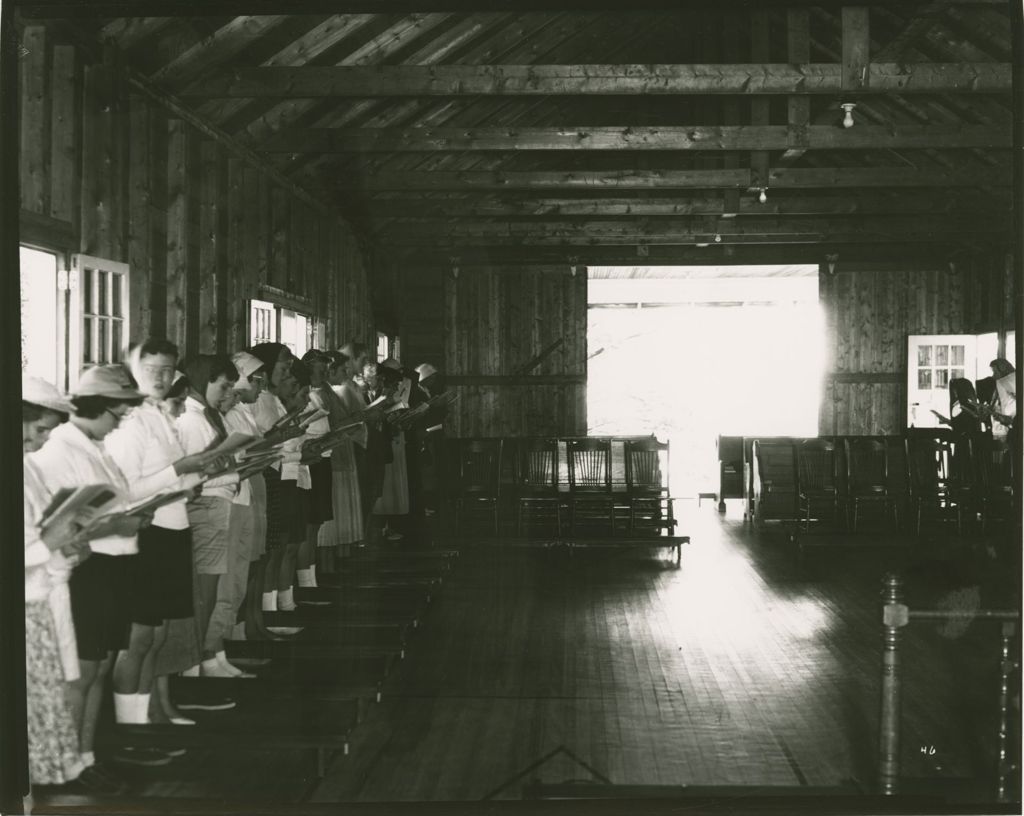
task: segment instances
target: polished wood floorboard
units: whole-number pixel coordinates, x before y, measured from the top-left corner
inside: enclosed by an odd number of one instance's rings
[[[814,550],[800,566],[781,529],[755,530],[731,514],[723,519],[707,504],[687,510],[680,530],[692,536],[679,568],[648,553],[477,545],[463,549],[383,687],[383,695],[353,732],[350,755],[336,757],[318,782],[311,752],[240,751],[236,754],[195,749],[169,767],[133,772],[132,794],[143,797],[222,797],[224,801],[336,802],[433,801],[520,799],[527,783],[608,782],[620,785],[850,786],[872,791],[878,728],[880,639],[879,579],[888,568],[907,571],[909,599],[916,605],[1016,605],[1016,575],[961,556],[942,541],[906,547]],[[939,781],[991,773],[994,761],[998,626],[977,621],[966,627],[912,625],[905,652],[904,769],[907,776]]]
[[[685,549],[681,570],[645,555],[478,546],[466,549],[438,601],[428,628],[388,688],[384,701],[354,739],[352,756],[333,765],[311,801],[344,801],[517,799],[527,782],[606,781],[622,785],[703,785],[858,786],[871,792],[878,731],[880,636],[878,592],[885,569],[907,570],[909,597],[922,605],[981,602],[981,595],[954,591],[963,584],[984,584],[988,605],[1013,601],[991,576],[980,574],[945,544],[814,551],[800,568],[779,530],[755,531],[738,520],[723,520],[707,506],[687,519],[694,543]],[[936,780],[979,776],[993,769],[998,626],[978,622],[960,631],[917,623],[907,641],[903,768],[908,776]]]

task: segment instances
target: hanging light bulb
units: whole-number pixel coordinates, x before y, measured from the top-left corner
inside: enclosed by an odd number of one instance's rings
[[[854,126],[854,120],[852,114],[853,110],[856,106],[856,103],[841,103],[840,107],[844,110],[844,118],[842,124],[844,128],[850,128]]]
[[[758,200],[760,204],[765,204],[767,200],[767,188],[763,187],[759,190]]]

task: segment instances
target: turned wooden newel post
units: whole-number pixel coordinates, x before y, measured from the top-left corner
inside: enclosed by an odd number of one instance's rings
[[[900,700],[901,692],[900,657],[899,648],[902,628],[909,620],[908,607],[902,603],[903,593],[902,580],[898,575],[890,573],[883,580],[883,640],[879,758],[879,789],[883,795],[893,795],[897,793],[900,764]]]
[[[1010,697],[1010,681],[1015,665],[1011,655],[1012,644],[1016,631],[1016,624],[1012,621],[1004,621],[1001,630],[1001,649],[999,703],[999,722],[997,739],[998,751],[998,773],[997,802],[1007,802],[1007,780],[1013,771],[1012,761],[1009,755],[1009,719]]]

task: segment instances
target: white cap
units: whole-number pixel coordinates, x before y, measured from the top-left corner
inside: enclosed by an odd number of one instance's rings
[[[263,362],[255,356],[245,351],[240,351],[232,355],[232,361],[239,373],[240,377],[247,380],[257,371],[264,366]]]
[[[423,363],[418,366],[415,369],[419,376],[421,382],[438,373],[437,369],[429,363]]]
[[[30,376],[22,376],[22,401],[65,414],[74,414],[74,407],[62,393],[52,384],[38,377]]]

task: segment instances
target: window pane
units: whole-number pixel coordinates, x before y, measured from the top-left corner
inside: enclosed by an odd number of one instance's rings
[[[944,345],[935,346],[935,366],[949,366],[949,347]]]
[[[111,362],[121,362],[122,358],[122,347],[123,343],[122,336],[123,323],[119,319],[112,322],[111,330],[112,334],[112,347]]]
[[[965,372],[964,368],[953,368],[950,373],[952,379],[964,378]]]
[[[123,317],[122,300],[122,275],[115,273],[112,277],[112,305],[111,314],[116,317]]]
[[[98,344],[96,360],[100,363],[106,363],[110,361],[107,352],[107,346],[109,326],[107,320],[98,319]]]
[[[932,387],[932,373],[930,369],[919,369],[918,374],[918,390],[930,390]]]
[[[103,315],[109,314],[108,295],[108,272],[100,270],[98,274],[98,308],[97,313]]]
[[[93,362],[94,356],[92,343],[93,331],[93,318],[87,317],[83,321],[82,349],[83,351],[83,362]]]
[[[82,294],[83,312],[92,314],[94,311],[93,287],[94,281],[94,275],[93,270],[87,268],[83,270],[82,279]]]
[[[949,369],[936,369],[935,371],[934,388],[944,388],[948,387],[949,377]]]
[[[951,347],[951,365],[958,366],[963,366],[965,361],[965,347],[962,345],[955,345]]]
[[[923,345],[918,347],[918,366],[930,366],[932,363],[932,346],[928,345]]]

